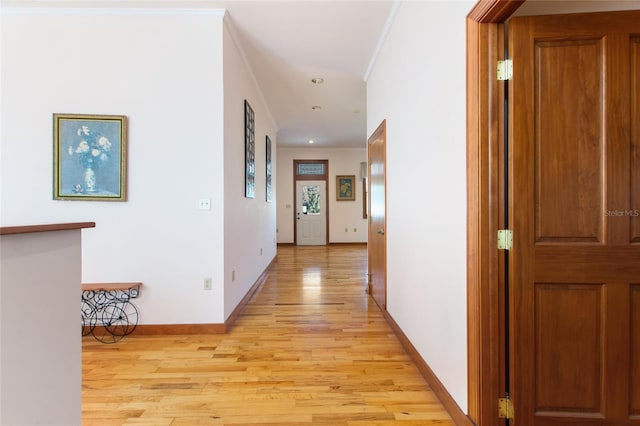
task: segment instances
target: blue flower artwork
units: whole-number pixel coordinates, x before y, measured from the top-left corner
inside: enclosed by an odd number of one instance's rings
[[[126,122],[124,116],[89,116],[54,114],[54,199],[114,200],[125,201],[126,159]]]

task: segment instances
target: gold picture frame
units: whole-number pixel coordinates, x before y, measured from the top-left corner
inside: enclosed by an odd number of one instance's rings
[[[355,201],[355,193],[356,189],[355,184],[355,175],[336,175],[336,201]]]
[[[108,201],[126,201],[127,175],[127,116],[116,115],[60,114],[56,113],[52,115],[54,131],[53,145],[53,200]]]

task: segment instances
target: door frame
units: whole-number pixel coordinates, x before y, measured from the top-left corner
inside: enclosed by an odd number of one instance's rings
[[[319,160],[302,160],[294,159],[293,162],[293,207],[294,205],[292,218],[293,222],[293,244],[297,246],[297,181],[311,180],[320,181],[325,181],[325,192],[327,197],[326,204],[325,227],[326,225],[326,245],[330,245],[329,236],[329,207],[330,201],[328,196],[329,188],[328,180],[329,172],[329,162],[327,159]],[[324,164],[324,175],[300,175],[297,173],[298,169],[298,164],[315,164],[320,163]]]
[[[502,25],[526,0],[479,0],[467,16],[466,70],[467,75],[467,273],[468,417],[477,425],[505,424],[497,418],[497,400],[505,396],[505,346],[504,257],[497,249],[497,231],[504,223],[504,153],[504,96],[503,85],[497,81],[496,63],[504,57],[504,34]]]

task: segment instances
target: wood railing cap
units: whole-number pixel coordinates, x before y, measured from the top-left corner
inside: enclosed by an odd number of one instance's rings
[[[0,227],[0,235],[7,235],[28,233],[45,232],[69,230],[88,228],[92,228],[96,226],[95,222],[77,222],[73,223],[48,224],[38,225],[9,226]]]

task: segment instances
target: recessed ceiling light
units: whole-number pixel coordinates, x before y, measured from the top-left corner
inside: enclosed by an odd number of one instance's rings
[[[314,84],[318,85],[324,83],[324,79],[320,77],[315,77],[317,78],[312,78],[311,81]]]
[[[315,111],[318,111],[322,109],[322,107],[317,105],[314,106],[313,105],[311,109]]]
[[[308,142],[309,144],[313,144],[315,142],[313,140],[309,140]]]

